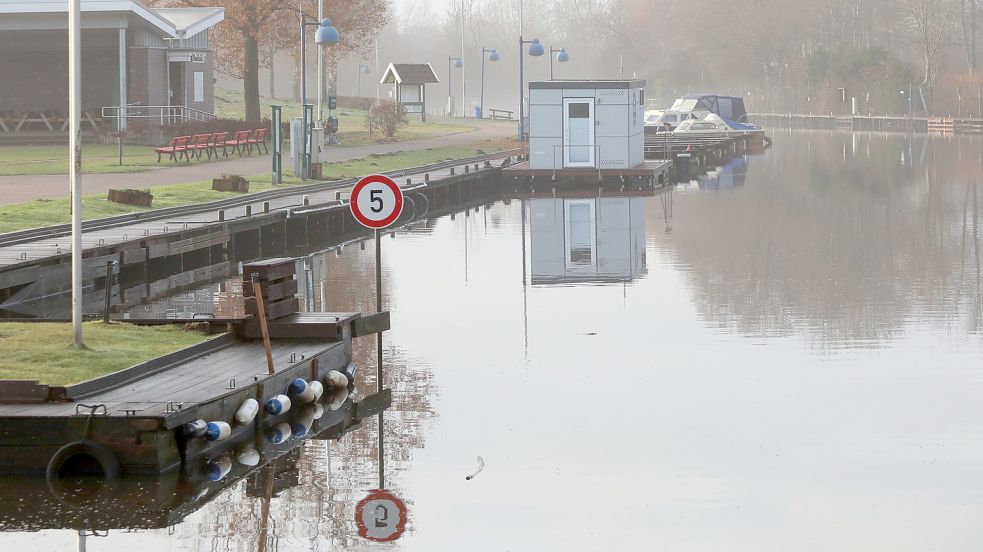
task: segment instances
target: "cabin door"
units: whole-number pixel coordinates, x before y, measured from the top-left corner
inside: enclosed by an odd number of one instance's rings
[[[594,98],[569,98],[564,100],[564,113],[563,122],[564,126],[563,143],[564,167],[595,167],[595,152],[594,141],[595,137]]]

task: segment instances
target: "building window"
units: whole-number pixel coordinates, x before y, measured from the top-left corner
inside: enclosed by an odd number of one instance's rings
[[[194,72],[193,76],[194,86],[194,102],[204,102],[204,72]]]
[[[565,200],[565,228],[566,250],[566,268],[571,269],[582,267],[594,267],[596,263],[595,255],[596,237],[595,205],[594,200]]]

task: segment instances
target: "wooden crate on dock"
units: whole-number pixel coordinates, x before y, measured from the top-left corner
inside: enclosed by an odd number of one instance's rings
[[[259,312],[257,300],[254,294],[252,283],[252,275],[257,273],[260,283],[260,287],[263,297],[263,305],[267,319],[273,320],[291,315],[299,312],[299,300],[296,296],[298,289],[298,283],[296,279],[296,261],[291,258],[276,258],[243,265],[243,291],[245,311],[248,315],[257,316]]]

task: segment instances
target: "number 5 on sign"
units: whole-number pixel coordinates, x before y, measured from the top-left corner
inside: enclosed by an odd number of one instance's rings
[[[382,175],[370,175],[359,180],[352,190],[350,204],[351,211],[355,219],[364,226],[375,229],[380,229],[388,227],[398,219],[401,213],[404,201],[401,189],[392,179]]]

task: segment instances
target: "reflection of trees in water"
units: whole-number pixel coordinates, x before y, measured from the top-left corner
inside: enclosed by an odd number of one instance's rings
[[[980,140],[976,138],[945,139],[906,135],[795,133],[778,136],[774,150],[752,162],[746,188],[717,193],[677,193],[673,234],[654,236],[658,247],[685,270],[699,313],[707,323],[749,335],[785,335],[804,333],[822,346],[872,347],[901,335],[907,322],[931,321],[932,325],[974,331],[981,329],[978,244],[978,186],[975,179],[980,177]]]
[[[298,463],[299,485],[285,489],[271,502],[267,550],[293,549],[340,550],[364,543],[357,535],[354,513],[355,504],[378,485],[378,447],[377,420],[373,417],[362,422],[360,427],[336,441],[309,441],[305,443]],[[424,447],[427,428],[436,415],[434,401],[439,396],[426,362],[408,358],[400,348],[386,342],[386,377],[393,392],[393,406],[385,412],[385,445],[387,486],[399,493],[397,472],[407,469],[414,449]],[[194,550],[222,551],[256,550],[263,500],[246,495],[244,484],[239,484],[225,492],[179,529],[187,547]],[[346,248],[340,258],[331,253],[313,258],[310,264],[315,273],[316,303],[322,310],[375,312],[373,244],[369,241],[365,252],[359,252],[357,246]],[[374,393],[376,356],[374,336],[355,340],[353,358],[358,367],[356,386],[361,396]],[[388,298],[389,278],[383,273],[383,291],[385,306],[393,308]],[[322,289],[327,297],[327,304],[322,304]]]

